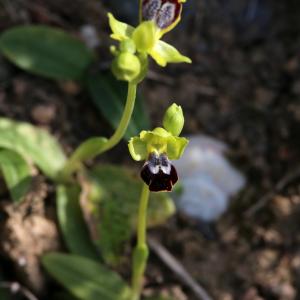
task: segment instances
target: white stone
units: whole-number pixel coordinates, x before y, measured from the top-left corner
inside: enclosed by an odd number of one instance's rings
[[[190,142],[184,154],[180,160],[173,162],[177,170],[183,189],[183,193],[179,196],[175,196],[178,209],[190,216],[203,221],[213,221],[218,219],[226,210],[229,204],[230,198],[242,189],[245,185],[246,181],[244,175],[233,167],[224,155],[228,147],[222,142],[206,136],[197,135],[189,137]]]

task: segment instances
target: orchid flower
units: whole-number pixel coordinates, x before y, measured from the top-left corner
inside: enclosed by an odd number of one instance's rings
[[[141,2],[141,18],[142,22],[135,28],[130,25],[119,21],[110,13],[108,14],[110,27],[112,31],[111,38],[121,42],[128,40],[133,41],[138,53],[143,54],[150,55],[160,66],[165,67],[169,63],[178,63],[182,62],[191,63],[191,59],[179,53],[177,49],[171,45],[161,40],[162,36],[176,26],[180,19],[182,8],[182,4],[183,0],[161,1],[163,0],[145,0]]]
[[[134,160],[139,161],[145,160],[145,163],[141,171],[141,176],[144,182],[148,185],[150,190],[155,192],[162,191],[171,191],[173,186],[178,180],[177,172],[170,160],[176,160],[181,157],[188,143],[188,139],[179,136],[183,127],[184,120],[182,110],[180,106],[173,104],[167,111],[164,118],[164,128],[160,127],[156,128],[152,131],[142,131],[139,136],[131,138],[128,145],[130,154]]]

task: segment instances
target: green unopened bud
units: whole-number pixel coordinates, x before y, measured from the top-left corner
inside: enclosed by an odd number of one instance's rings
[[[112,64],[112,71],[118,80],[131,81],[135,79],[140,73],[141,69],[141,65],[139,60],[138,57],[133,54],[128,52],[123,52],[125,53],[120,53],[114,60]]]
[[[120,51],[123,52],[128,52],[132,54],[134,54],[136,51],[136,47],[134,41],[131,39],[126,39],[120,42]]]
[[[145,21],[140,24],[134,31],[132,37],[138,51],[143,52],[147,52],[151,50],[154,46],[156,41],[156,31],[155,24],[151,21]]]
[[[184,117],[183,112],[181,107],[174,103],[167,110],[164,116],[163,123],[164,128],[173,135],[175,136],[179,136],[183,128],[184,124]]]

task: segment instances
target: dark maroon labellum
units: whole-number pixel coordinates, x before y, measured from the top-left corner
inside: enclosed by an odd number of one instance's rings
[[[154,20],[156,24],[160,29],[164,29],[168,27],[177,20],[180,14],[182,5],[178,0],[143,0],[142,5],[142,16],[144,21]]]
[[[171,191],[174,184],[178,181],[178,177],[177,172],[175,168],[171,163],[168,158],[166,154],[159,155],[152,153],[149,158],[144,165],[141,171],[141,176],[143,180],[149,187],[150,191],[156,192],[165,191]]]

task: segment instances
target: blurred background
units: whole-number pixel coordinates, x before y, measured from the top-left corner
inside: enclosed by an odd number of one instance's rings
[[[151,63],[151,72],[140,88],[150,128],[160,125],[165,110],[173,101],[183,107],[186,120],[184,135],[190,136],[192,141],[190,151],[176,166],[182,175],[183,193],[174,196],[179,212],[165,224],[150,231],[150,235],[166,248],[198,283],[216,300],[289,300],[300,299],[300,105],[300,2],[296,0],[279,1],[265,0],[188,0],[184,6],[182,22],[163,38],[193,60],[193,65],[183,64],[171,65],[163,69]],[[0,55],[0,115],[18,120],[29,122],[51,131],[69,152],[87,137],[98,135],[109,136],[113,129],[82,86],[75,81],[51,81],[22,71]],[[36,192],[44,202],[37,201],[29,207],[24,206],[17,211],[7,207],[7,194],[0,197],[0,272],[4,282],[16,281],[41,295],[39,299],[50,299],[44,293],[53,285],[39,266],[39,255],[46,249],[61,249],[61,240],[56,223],[53,185],[41,176],[36,177]],[[97,63],[89,70],[106,70],[111,63],[109,30],[106,13],[110,10],[118,19],[137,25],[137,1],[103,0],[0,0],[0,33],[17,25],[42,24],[61,28],[84,42],[97,53]],[[199,300],[190,288],[162,263],[154,251],[151,255],[146,275],[145,294],[157,289],[178,300]],[[119,163],[137,171],[140,166],[130,160],[124,140],[117,148],[101,157],[100,162]],[[27,239],[27,231],[33,230],[34,225],[22,226],[23,217],[33,213],[39,216],[38,225],[42,239]],[[25,273],[20,271],[25,252],[28,266]],[[189,174],[189,166],[196,164],[200,167],[193,174]],[[10,299],[24,299],[19,295]]]

